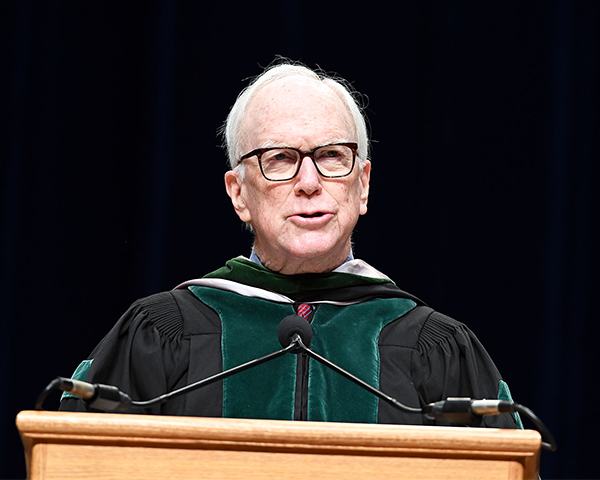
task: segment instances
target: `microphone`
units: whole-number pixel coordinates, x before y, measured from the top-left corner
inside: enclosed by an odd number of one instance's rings
[[[517,412],[522,414],[536,425],[543,437],[549,441],[546,442],[542,441],[542,448],[554,452],[557,448],[557,444],[552,434],[537,415],[530,409],[516,402],[501,400],[473,400],[467,397],[450,397],[444,400],[429,404],[423,407],[422,411],[428,418],[449,420],[454,423],[460,425],[479,426],[482,416]]]
[[[489,415],[495,415],[503,413],[511,413],[516,411],[514,402],[502,400],[473,400],[467,397],[450,397],[445,400],[426,405],[423,409],[423,413],[428,417],[432,419],[440,419],[449,420],[456,424],[462,425],[477,426],[480,422],[482,416]]]
[[[99,384],[93,384],[78,380],[58,377],[50,383],[38,398],[36,405],[36,409],[41,409],[41,405],[46,397],[49,391],[56,388],[81,398],[92,408],[103,411],[128,411],[132,404],[132,400],[129,396],[114,386]]]
[[[294,314],[286,317],[281,321],[278,327],[278,339],[283,348],[287,348],[292,343],[296,343],[299,337],[305,347],[309,348],[313,334],[313,329],[309,322],[301,316]],[[292,353],[298,353],[303,350],[299,345],[289,351]]]

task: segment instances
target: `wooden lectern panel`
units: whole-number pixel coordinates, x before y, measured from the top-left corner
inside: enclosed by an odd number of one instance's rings
[[[29,477],[33,479],[165,479],[232,478],[255,479],[370,479],[387,478],[434,479],[518,479],[538,477],[541,440],[538,432],[494,429],[356,424],[261,420],[82,413],[23,411],[17,417],[17,424],[23,440]]]

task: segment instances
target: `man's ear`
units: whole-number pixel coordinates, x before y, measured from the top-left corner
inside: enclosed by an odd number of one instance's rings
[[[370,160],[365,160],[363,167],[359,172],[359,180],[361,183],[360,206],[360,214],[363,215],[367,213],[367,207],[369,191],[371,164]]]
[[[251,222],[251,216],[245,201],[245,186],[240,176],[239,171],[232,170],[225,173],[225,184],[227,193],[231,200],[234,208],[240,219],[244,222]]]

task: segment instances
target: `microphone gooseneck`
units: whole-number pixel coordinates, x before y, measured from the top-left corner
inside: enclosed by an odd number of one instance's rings
[[[451,398],[426,405],[422,408],[405,406],[397,400],[358,378],[315,352],[309,348],[313,334],[312,325],[304,318],[295,314],[283,318],[278,327],[278,339],[283,348],[270,354],[263,356],[165,394],[146,401],[132,401],[129,396],[114,386],[90,383],[59,377],[52,381],[39,396],[35,408],[41,411],[44,400],[52,389],[58,388],[81,398],[92,408],[103,411],[126,411],[133,407],[144,407],[164,403],[168,400],[284,355],[288,353],[298,354],[302,352],[402,411],[418,414],[423,414],[430,418],[449,420],[455,423],[474,426],[479,424],[483,416],[514,412],[519,412],[534,422],[548,442],[542,442],[542,447],[551,451],[556,450],[556,443],[551,434],[538,417],[529,409],[514,402],[495,400],[473,400],[469,398]]]

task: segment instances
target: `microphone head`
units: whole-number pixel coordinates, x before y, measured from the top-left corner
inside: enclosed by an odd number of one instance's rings
[[[312,339],[313,332],[312,327],[306,319],[298,315],[294,314],[286,317],[281,321],[278,327],[278,338],[283,348],[289,347],[293,334],[298,334],[306,347],[309,347]]]

